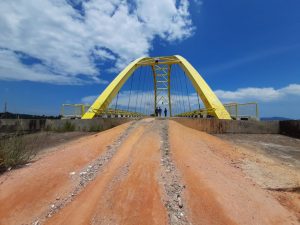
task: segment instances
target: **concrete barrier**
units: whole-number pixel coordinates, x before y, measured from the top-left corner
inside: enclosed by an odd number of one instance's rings
[[[0,119],[0,133],[8,133],[20,131],[25,132],[35,132],[44,130],[51,131],[57,131],[61,132],[68,131],[102,131],[122,124],[137,119],[135,118],[96,118],[92,120],[71,120],[67,119],[63,120],[55,119]]]
[[[75,120],[46,120],[45,128],[46,130],[63,131],[70,131],[74,130],[79,131],[91,131],[89,132],[101,131],[106,130],[130,121],[135,120],[135,118],[94,118],[96,119],[88,120],[79,120],[81,119]]]
[[[280,132],[281,134],[297,138],[300,138],[300,120],[288,120],[286,121],[280,121],[279,124],[280,128]]]
[[[259,121],[227,120],[210,119],[194,118],[173,118],[171,119],[191,128],[209,133],[242,133],[255,134],[253,133],[260,134],[279,134],[279,121]]]
[[[176,121],[186,126],[202,131],[210,133],[245,133],[278,134],[282,134],[298,138],[300,138],[300,121],[292,120],[294,121],[259,121],[221,120],[213,119],[191,118],[172,118],[172,120]],[[42,119],[0,119],[0,133],[9,133],[18,131],[31,132],[35,132],[44,130],[64,132],[67,131],[93,131],[91,132],[107,130],[111,128],[136,119],[137,118],[97,118],[90,120],[74,120]]]
[[[5,133],[21,131],[32,132],[39,131],[45,128],[46,120],[47,119],[0,119],[0,131],[1,133]]]

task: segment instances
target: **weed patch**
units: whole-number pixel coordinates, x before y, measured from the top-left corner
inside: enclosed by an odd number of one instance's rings
[[[35,145],[36,140],[31,140],[34,142],[30,143],[25,140],[23,135],[17,135],[17,134],[10,137],[0,140],[0,172],[2,172],[7,169],[10,168],[14,168],[20,165],[26,164],[28,162],[36,155],[36,150],[34,150],[33,145]]]
[[[25,133],[18,132],[8,137],[4,137],[0,139],[0,173],[5,171],[9,168],[15,168],[23,165],[31,161],[35,157],[38,152],[45,144],[49,136],[49,133],[24,134]]]

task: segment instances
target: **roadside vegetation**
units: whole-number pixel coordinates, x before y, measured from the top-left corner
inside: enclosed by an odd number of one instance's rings
[[[37,154],[47,150],[47,149],[77,138],[78,138],[91,134],[87,132],[79,132],[73,131],[73,127],[68,124],[63,129],[56,131],[36,132],[38,133],[25,134],[24,132],[18,131],[13,134],[0,134],[0,174],[8,170],[20,167],[30,162],[32,162]]]
[[[6,170],[20,166],[25,164],[32,160],[35,155],[36,155],[37,151],[37,147],[42,140],[38,138],[30,137],[25,137],[25,135],[22,135],[17,133],[12,135],[8,137],[5,137],[0,140],[0,173]]]
[[[75,125],[69,121],[66,121],[62,126],[56,129],[51,129],[51,127],[48,127],[42,132],[33,133],[29,134],[25,132],[21,127],[14,133],[0,133],[0,174],[8,170],[20,167],[28,163],[34,159],[38,152],[48,147],[54,146],[58,144],[81,136],[88,135],[88,132],[98,132],[103,130],[102,126],[97,124],[93,125],[88,129],[84,127],[83,131],[76,131]],[[114,127],[112,124],[110,128]]]

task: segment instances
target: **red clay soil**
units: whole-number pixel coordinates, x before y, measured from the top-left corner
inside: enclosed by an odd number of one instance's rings
[[[44,155],[31,165],[12,171],[0,176],[0,225],[23,224],[30,224],[38,219],[38,224],[59,225],[63,224],[70,225],[103,224],[119,225],[169,224],[168,217],[168,212],[164,203],[166,197],[164,182],[161,178],[162,165],[160,148],[162,143],[167,144],[166,137],[161,135],[160,129],[169,123],[169,148],[178,172],[181,176],[182,182],[186,187],[182,193],[183,207],[190,224],[221,225],[239,224],[244,225],[264,225],[299,224],[294,214],[285,208],[270,194],[251,181],[240,169],[233,166],[231,161],[238,160],[241,156],[233,146],[229,143],[205,133],[185,127],[173,121],[165,121],[150,119],[146,119],[129,124],[125,124],[103,132],[67,143]],[[73,170],[77,174],[100,157],[110,152],[114,152],[109,160],[104,163],[94,179],[88,182],[86,186],[65,205],[50,217],[45,217],[45,212],[49,211],[50,205],[59,197],[69,196],[79,182],[69,175]],[[107,145],[113,146],[115,142],[119,143],[114,151]],[[182,224],[180,222],[171,225]]]
[[[182,176],[183,181],[186,185],[185,194],[188,210],[188,216],[192,224],[241,224],[245,225],[256,224],[298,224],[297,220],[293,214],[288,211],[277,201],[270,195],[247,179],[243,173],[238,169],[231,166],[229,161],[224,156],[225,151],[234,154],[234,149],[225,142],[208,134],[194,130],[179,124],[173,121],[169,121],[169,127],[170,149],[173,155],[172,156]]]
[[[74,171],[78,171],[88,163],[95,158],[105,150],[107,145],[111,144],[129,125],[128,123],[114,128],[88,137],[84,137],[66,144],[62,145],[55,150],[40,159],[29,166],[8,172],[0,177],[0,225],[19,224],[29,224],[37,216],[48,209],[50,205],[58,196],[61,198],[72,190],[73,184],[69,174]]]
[[[147,224],[151,225],[167,224],[167,216],[166,211],[160,198],[160,193],[157,176],[159,171],[160,163],[160,144],[158,131],[151,122],[146,120],[136,129],[129,135],[103,173],[87,186],[75,200],[52,218],[47,221],[46,224],[70,224],[74,225],[79,224],[111,224],[134,225]]]

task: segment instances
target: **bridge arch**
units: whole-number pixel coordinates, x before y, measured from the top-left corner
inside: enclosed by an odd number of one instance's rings
[[[173,55],[175,56],[157,57],[142,57],[135,60],[128,65],[125,69],[121,71],[118,75],[106,88],[101,94],[94,102],[86,113],[82,117],[82,119],[91,119],[99,112],[104,111],[109,105],[114,98],[125,83],[130,77],[136,69],[137,69],[141,66],[152,66],[152,69],[155,65],[166,64],[170,66],[174,64],[178,64],[185,73],[187,77],[191,80],[194,88],[204,104],[207,109],[213,109],[212,113],[216,118],[221,119],[231,119],[229,114],[221,102],[202,77],[192,65],[183,57],[179,55]]]

